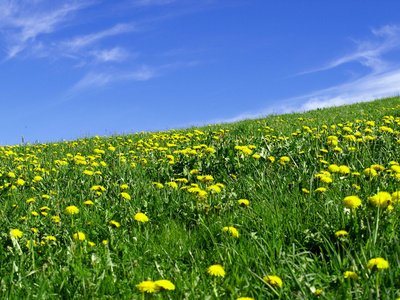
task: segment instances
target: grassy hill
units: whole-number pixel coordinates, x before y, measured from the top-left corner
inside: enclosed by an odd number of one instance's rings
[[[0,147],[0,294],[2,298],[19,299],[33,298],[90,299],[395,299],[400,297],[400,217],[400,97],[284,115],[272,115],[265,118],[184,130],[89,138],[54,143]]]

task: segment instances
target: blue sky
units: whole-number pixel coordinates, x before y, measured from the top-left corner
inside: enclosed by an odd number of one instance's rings
[[[282,113],[370,100],[400,94],[400,1],[277,1],[255,0],[137,0],[106,1],[0,0],[0,78],[1,114],[0,145],[11,145],[21,143],[21,135],[29,143],[68,140],[89,136],[121,134],[145,131],[159,131],[259,117],[272,113]]]

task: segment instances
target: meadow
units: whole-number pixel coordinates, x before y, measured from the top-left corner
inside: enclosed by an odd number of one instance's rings
[[[375,101],[242,121],[235,123],[167,131],[84,138],[76,140],[0,147],[0,296],[9,299],[329,299],[400,299],[400,223],[400,96]]]

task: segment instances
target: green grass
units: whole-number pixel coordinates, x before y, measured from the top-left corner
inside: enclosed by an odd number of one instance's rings
[[[190,129],[106,137],[96,137],[64,142],[0,147],[0,292],[1,298],[18,299],[31,298],[46,299],[235,299],[250,296],[255,299],[395,299],[400,297],[400,242],[399,206],[391,196],[378,208],[368,199],[380,192],[393,193],[400,190],[400,176],[394,166],[400,162],[400,97],[394,97],[370,102],[283,115],[274,115],[259,119]],[[175,290],[160,290],[154,293],[142,293],[136,286],[144,281],[154,281],[167,279],[175,285]],[[349,167],[350,174],[330,172],[331,183],[324,183],[315,176],[333,165]],[[353,209],[345,209],[342,203],[344,198],[352,195],[361,198],[362,205]],[[387,269],[368,268],[367,263],[378,256],[390,263]],[[224,267],[225,277],[208,275],[207,268],[218,264]],[[263,279],[270,275],[276,275],[283,281],[281,288]],[[133,219],[137,212],[145,213],[150,222],[141,223]],[[372,166],[379,171],[373,178],[365,175],[364,170]],[[223,227],[234,227],[239,233],[238,239],[224,231]],[[74,205],[80,212],[72,216],[65,214],[65,208]],[[23,237],[11,238],[9,232],[14,229],[20,230]],[[345,271],[356,272],[358,279],[344,278]],[[85,241],[74,241],[73,234],[83,232]],[[329,136],[337,136],[338,145],[329,145]],[[340,230],[348,231],[348,235],[336,237],[335,233]],[[202,181],[200,176],[211,175],[214,181]],[[239,204],[238,199],[249,199],[249,205]],[[93,190],[93,186],[103,186],[105,191]],[[119,222],[121,227],[110,226],[110,221]],[[60,216],[61,222],[53,222],[53,216]],[[287,157],[289,161],[280,163],[280,157]],[[328,188],[324,193],[315,190],[322,187]],[[129,194],[130,200],[121,196],[123,192]],[[91,200],[94,205],[85,205],[86,200]],[[55,237],[55,241],[44,239],[48,236]],[[200,191],[206,191],[208,196],[202,196]],[[184,177],[188,182],[179,182]],[[40,210],[46,206],[51,210]]]

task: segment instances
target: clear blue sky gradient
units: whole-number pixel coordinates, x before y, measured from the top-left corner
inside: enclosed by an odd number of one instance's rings
[[[0,0],[0,88],[1,114],[0,145],[11,145],[21,143],[21,135],[28,143],[68,140],[89,136],[121,134],[145,131],[159,131],[259,117],[272,113],[282,113],[370,100],[400,94],[400,1],[296,1],[236,0],[156,0],[106,1]]]

